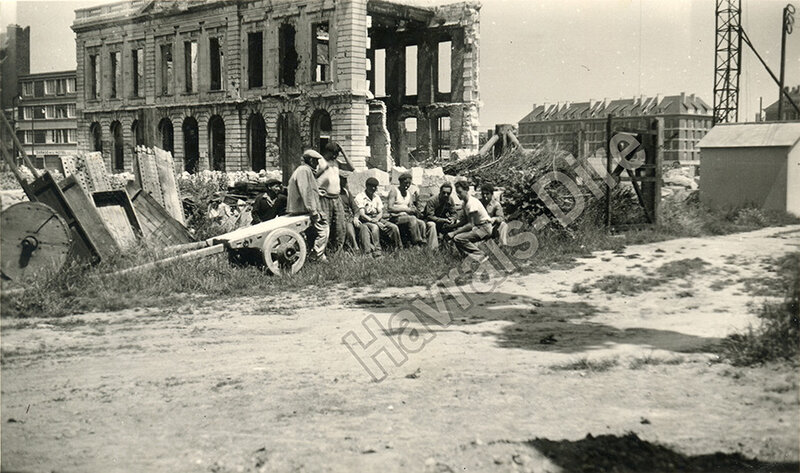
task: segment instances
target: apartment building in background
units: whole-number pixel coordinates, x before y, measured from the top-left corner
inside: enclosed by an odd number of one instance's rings
[[[40,73],[18,76],[20,96],[16,110],[16,134],[25,151],[37,167],[44,168],[61,169],[59,155],[74,155],[77,151],[76,70],[67,71]]]
[[[282,169],[285,180],[299,163],[303,148],[321,149],[328,140],[337,140],[358,168],[388,168],[392,163],[407,164],[410,158],[449,154],[454,149],[478,150],[478,3],[471,1],[432,8],[417,7],[386,0],[199,0],[194,2],[133,0],[76,11],[77,77],[78,148],[85,151],[100,150],[112,171],[130,170],[135,145],[159,146],[173,152],[179,166],[186,171]]]
[[[776,101],[764,109],[765,121],[791,121],[800,120],[800,113],[794,108],[786,97],[782,96],[781,99],[783,103],[782,104],[781,118],[778,117],[778,101]],[[787,87],[786,89],[793,101],[800,106],[800,84],[790,89]]]
[[[625,99],[534,105],[533,110],[519,121],[519,140],[523,146],[549,142],[580,157],[595,155],[599,151],[602,156],[605,152],[606,128],[608,114],[614,115],[615,128],[646,129],[654,118],[664,118],[664,141],[663,160],[668,161],[690,161],[699,162],[699,150],[695,145],[712,127],[712,108],[699,97],[682,93],[680,95],[647,97],[637,97]]]

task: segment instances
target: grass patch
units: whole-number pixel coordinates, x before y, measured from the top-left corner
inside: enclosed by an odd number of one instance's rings
[[[316,287],[402,287],[431,284],[462,263],[455,250],[428,251],[420,248],[387,253],[382,259],[344,253],[332,256],[327,264],[308,264],[295,276],[275,277],[256,268],[231,266],[225,254],[194,260],[176,262],[168,266],[127,275],[109,276],[116,270],[154,260],[164,255],[158,251],[143,245],[93,267],[74,264],[57,274],[45,274],[24,286],[25,292],[9,293],[5,290],[15,287],[3,281],[3,292],[0,296],[0,310],[4,317],[56,317],[95,311],[112,311],[138,307],[173,307],[188,303],[201,303],[206,300],[263,294],[278,297],[307,290],[310,296],[324,297]],[[731,222],[717,228],[733,231],[754,229],[736,221],[736,213],[716,213],[700,209],[695,204],[671,203],[689,209],[684,214],[674,211],[666,213],[663,226],[612,235],[588,219],[578,227],[567,229],[551,226],[535,233],[530,227],[522,229],[536,234],[538,245],[535,254],[518,268],[522,274],[574,266],[577,258],[602,250],[621,251],[626,245],[655,242],[672,238],[714,233],[699,223],[706,220]],[[661,265],[651,277],[609,276],[594,284],[603,291],[636,294],[674,278],[683,278],[705,266],[706,262],[696,259],[687,259]],[[765,213],[765,219],[749,219],[768,225],[799,222],[782,215]],[[589,292],[589,286],[577,285],[572,289],[578,293]]]
[[[585,357],[583,357],[575,361],[563,364],[553,365],[549,368],[553,370],[562,371],[579,371],[602,372],[607,371],[619,364],[618,358],[611,358],[591,360]]]
[[[606,293],[617,293],[625,295],[637,295],[648,291],[656,287],[676,279],[684,279],[710,264],[699,258],[677,260],[666,263],[656,269],[653,276],[641,276],[611,275],[605,276],[596,281],[592,286]],[[681,297],[689,297],[694,295],[686,290],[678,294]],[[580,286],[578,290],[586,290],[586,286]],[[576,292],[576,287],[573,287],[573,292]]]
[[[781,260],[791,262],[781,266],[781,280],[785,289],[785,299],[779,302],[765,302],[757,310],[760,325],[749,328],[746,332],[731,335],[725,339],[721,345],[721,356],[736,366],[749,366],[758,365],[773,361],[788,361],[796,365],[800,360],[798,356],[800,352],[800,253],[794,253]]]
[[[685,361],[683,357],[660,358],[649,355],[646,356],[635,358],[630,361],[629,368],[635,370],[644,368],[646,366],[671,365],[676,365],[681,364]]]

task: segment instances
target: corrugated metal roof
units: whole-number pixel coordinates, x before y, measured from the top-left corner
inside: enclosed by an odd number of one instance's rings
[[[800,142],[800,122],[769,122],[765,123],[721,124],[714,127],[701,139],[697,146],[701,148],[763,147],[791,147]]]

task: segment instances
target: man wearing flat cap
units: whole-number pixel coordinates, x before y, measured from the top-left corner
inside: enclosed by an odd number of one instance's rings
[[[303,164],[296,169],[290,178],[288,184],[287,210],[290,215],[309,215],[311,219],[311,226],[309,230],[309,238],[312,247],[309,253],[309,259],[313,261],[326,261],[325,250],[328,242],[329,230],[328,223],[321,211],[319,188],[316,181],[315,172],[322,157],[318,152],[308,149],[303,154]]]
[[[255,200],[252,210],[252,223],[255,224],[270,220],[274,218],[285,214],[287,205],[287,197],[281,192],[283,187],[281,181],[277,179],[268,179],[266,183],[266,191],[258,196]]]

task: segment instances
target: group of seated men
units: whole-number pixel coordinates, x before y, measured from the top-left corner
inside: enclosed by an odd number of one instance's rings
[[[398,185],[390,188],[386,205],[378,194],[379,181],[372,177],[366,179],[364,191],[354,196],[347,187],[347,181],[338,170],[354,171],[352,163],[338,144],[329,142],[322,155],[313,150],[306,150],[303,155],[303,164],[297,168],[289,180],[286,196],[282,192],[281,182],[274,179],[267,182],[266,191],[255,200],[252,212],[254,224],[286,214],[294,215],[307,214],[311,219],[309,238],[311,249],[308,259],[324,261],[328,258],[324,255],[337,252],[345,248],[381,258],[384,244],[398,249],[407,246],[420,246],[435,249],[440,245],[439,240],[451,241],[462,255],[480,260],[486,257],[476,243],[494,237],[505,244],[507,230],[502,207],[494,197],[494,188],[490,185],[481,186],[480,199],[469,195],[469,184],[465,181],[441,184],[438,195],[433,197],[422,207],[419,200],[419,189],[413,185],[411,173],[400,174]],[[452,196],[454,189],[460,202],[459,209]]]

